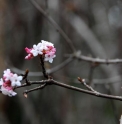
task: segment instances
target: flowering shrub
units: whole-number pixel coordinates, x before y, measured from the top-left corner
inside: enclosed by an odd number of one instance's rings
[[[53,62],[53,58],[55,58],[56,57],[55,52],[56,52],[56,48],[53,47],[55,46],[51,43],[43,40],[41,40],[41,42],[36,45],[34,43],[33,48],[30,48],[30,49],[26,47],[25,50],[28,54],[28,55],[24,58],[29,60],[32,59],[32,58],[37,56],[40,55],[44,56],[44,60],[47,61],[49,61],[51,64]]]
[[[56,57],[55,52],[56,52],[56,48],[53,47],[55,46],[51,43],[43,40],[41,42],[36,45],[34,43],[33,48],[30,48],[30,49],[26,47],[25,49],[28,54],[28,55],[24,58],[29,60],[32,59],[33,57],[40,56],[44,58],[44,61],[49,61],[51,63],[53,62],[53,58],[55,58]],[[14,92],[14,88],[17,86],[21,86],[21,82],[23,78],[22,76],[18,76],[17,74],[13,74],[10,70],[11,69],[8,69],[4,71],[3,78],[0,79],[0,90],[4,95],[13,96],[14,96],[18,93]]]
[[[8,69],[4,71],[3,78],[0,79],[0,87],[1,85],[0,91],[5,95],[11,96],[15,96],[17,93],[13,91],[14,87],[16,86],[20,86],[21,85],[22,77],[23,76],[18,76],[17,74],[13,74],[10,70],[11,69]]]

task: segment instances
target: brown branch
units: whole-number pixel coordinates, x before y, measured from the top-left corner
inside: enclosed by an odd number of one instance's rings
[[[41,84],[51,85],[55,85],[65,88],[80,92],[95,96],[103,98],[111,99],[115,100],[119,100],[122,101],[122,97],[120,96],[109,95],[96,92],[86,90],[73,86],[59,82],[52,79],[48,79],[48,80],[37,81],[33,82],[35,81],[31,82],[33,81],[29,81],[30,85],[34,84],[38,84],[43,85]],[[23,86],[18,86],[20,87],[16,87],[15,89],[22,87]],[[24,86],[28,86],[27,83],[26,85],[22,85]]]
[[[80,79],[82,78],[78,77],[78,81],[79,81],[89,90],[97,94],[98,96],[100,93],[96,91],[90,86],[86,84],[85,79]]]
[[[23,76],[23,80],[26,79],[27,79],[29,71],[27,68],[24,75],[21,76]]]
[[[29,90],[25,90],[23,93],[26,98],[27,98],[27,94],[33,91],[39,90],[44,88],[46,86],[46,82],[45,84],[43,84],[39,86]]]
[[[95,63],[96,65],[103,64],[113,64],[122,63],[122,59],[106,59],[94,58],[86,56],[79,54],[79,51],[74,54],[68,54],[64,55],[67,57],[72,56],[74,56],[74,58],[88,62]],[[77,55],[77,53],[78,53],[78,54]]]
[[[40,58],[40,62],[42,69],[43,76],[47,79],[49,78],[48,73],[47,75],[44,63],[44,58],[41,54]]]
[[[89,57],[81,55],[81,56],[78,57],[77,55],[77,58],[88,62],[96,63],[97,65],[97,63],[100,64],[113,64],[122,63],[122,59],[107,59],[93,58]]]
[[[73,52],[77,51],[76,50],[71,40],[61,28],[53,19],[50,15],[49,17],[49,14],[45,11],[43,10],[41,6],[38,6],[40,5],[33,0],[29,0],[36,9],[43,14],[43,15],[55,28],[62,36],[69,45]]]
[[[94,92],[86,90],[76,87],[72,86],[62,83],[58,82],[54,80],[50,81],[52,82],[52,84],[56,85],[69,89],[80,92],[85,93],[91,95],[93,95],[99,97],[111,99],[118,100],[122,101],[122,97],[120,96],[116,96],[99,93],[98,95],[96,92]]]
[[[16,89],[28,86],[38,84],[42,84],[40,85],[47,83],[48,80],[36,81],[30,81],[28,80],[29,83],[24,83],[20,86],[15,87],[14,89]]]

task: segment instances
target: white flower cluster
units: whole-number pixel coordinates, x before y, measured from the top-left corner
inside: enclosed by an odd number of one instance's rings
[[[41,40],[41,42],[36,45],[34,43],[33,48],[30,49],[26,47],[25,49],[28,54],[28,55],[24,58],[29,60],[32,59],[32,58],[37,56],[40,55],[44,55],[45,59],[43,60],[48,61],[51,63],[53,62],[53,58],[55,58],[56,57],[55,52],[56,52],[56,48],[53,47],[55,46],[51,43],[43,40]]]
[[[4,71],[3,78],[1,78],[0,83],[0,87],[1,85],[0,91],[5,95],[11,96],[15,96],[17,93],[13,91],[14,87],[17,86],[21,86],[22,76],[18,76],[17,74],[13,74],[10,70],[11,69],[8,69]]]

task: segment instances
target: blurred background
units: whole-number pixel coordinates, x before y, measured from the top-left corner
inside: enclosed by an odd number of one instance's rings
[[[29,93],[27,99],[23,97],[23,91],[31,88],[34,86],[18,89],[15,91],[19,94],[15,97],[10,98],[10,97],[0,94],[0,124],[82,124],[119,124],[119,120],[122,110],[122,102],[108,99],[101,98],[73,91],[56,86],[48,86],[42,90]],[[72,41],[72,44],[76,50],[81,50],[83,55],[98,58],[109,59],[122,58],[122,0],[36,0],[37,5],[43,8],[49,15],[61,28]],[[30,61],[23,59],[26,55],[24,48],[27,47],[31,48],[33,44],[36,44],[42,40],[50,41],[54,44],[57,50],[56,55],[57,56],[54,60],[53,64],[46,63],[46,68],[49,69],[53,68],[58,65],[67,60],[66,54],[72,54],[73,52],[70,46],[62,36],[50,22],[44,17],[42,13],[38,11],[36,7],[32,4],[31,0],[0,0],[0,73],[2,78],[3,70],[10,68],[14,72],[20,74],[24,72],[24,70],[28,68],[32,72],[28,79],[33,80],[40,80],[44,79],[41,75],[41,67],[38,58],[35,58]],[[79,76],[88,80],[88,83],[97,91],[103,93],[121,96],[122,92],[121,89],[122,83],[122,64],[104,65],[100,65],[95,67],[90,63],[74,59],[64,67],[50,75],[56,80],[71,85],[84,88],[81,84],[78,83],[77,78]]]

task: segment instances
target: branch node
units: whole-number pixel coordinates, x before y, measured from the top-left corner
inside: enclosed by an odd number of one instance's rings
[[[28,79],[26,79],[26,83],[27,85],[31,85],[31,84]]]
[[[25,78],[26,80],[29,72],[29,71],[27,68],[25,71],[25,74],[23,76],[23,81]]]
[[[48,73],[47,75],[44,63],[44,56],[39,56],[40,58],[40,62],[42,69],[43,75],[47,80],[49,78]]]
[[[27,90],[23,92],[24,97],[27,98],[28,96],[26,92],[27,92]]]
[[[85,83],[86,85],[85,81],[86,80],[79,77],[77,78],[79,82],[80,81],[81,83]]]
[[[79,57],[80,56],[82,52],[79,50],[74,53],[74,57]]]
[[[100,93],[96,91],[93,92],[98,96],[100,95]]]

